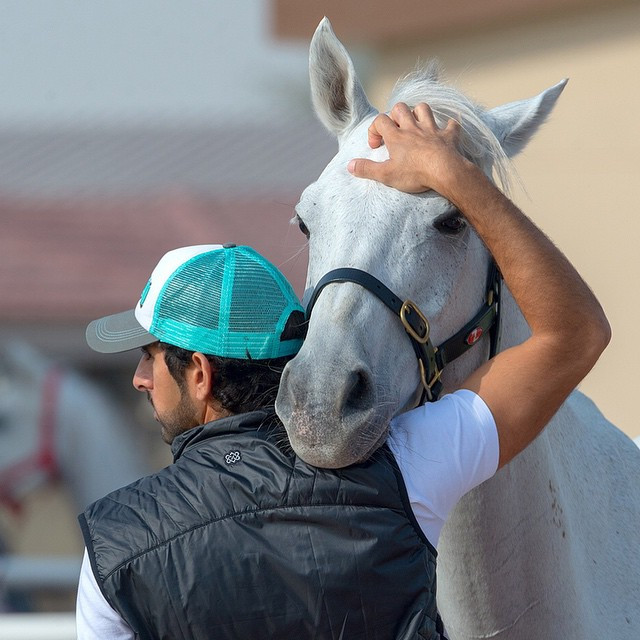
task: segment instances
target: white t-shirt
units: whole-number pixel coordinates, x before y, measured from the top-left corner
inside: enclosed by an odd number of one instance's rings
[[[442,527],[449,513],[463,495],[493,475],[497,471],[499,453],[498,436],[494,420],[484,401],[472,391],[460,390],[442,398],[437,402],[423,405],[392,420],[388,443],[396,458],[405,483],[411,506],[418,523],[430,542],[436,547]],[[133,632],[116,611],[106,601],[97,584],[85,549],[78,590],[76,614],[78,640],[134,640]]]
[[[392,421],[388,443],[396,458],[406,486],[412,509],[421,528],[433,546],[437,547],[440,533],[447,516],[463,495],[495,474],[498,466],[499,453],[498,434],[492,414],[483,400],[470,390],[459,390],[433,403],[427,403],[399,416]]]

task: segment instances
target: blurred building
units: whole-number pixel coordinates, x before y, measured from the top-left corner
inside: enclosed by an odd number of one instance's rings
[[[84,329],[88,320],[133,306],[158,259],[164,252],[181,245],[232,242],[254,246],[282,268],[301,294],[306,270],[305,237],[290,223],[300,191],[319,174],[334,150],[334,142],[309,115],[270,123],[216,126],[136,126],[64,127],[37,131],[0,128],[0,329],[0,340],[22,338],[42,349],[45,353],[74,366],[104,368],[122,364],[122,359],[97,356],[84,344]]]

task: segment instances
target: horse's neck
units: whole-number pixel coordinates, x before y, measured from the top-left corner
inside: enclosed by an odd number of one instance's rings
[[[636,553],[637,523],[640,517],[640,490],[637,483],[638,451],[626,437],[608,423],[592,403],[577,392],[564,403],[542,433],[527,448],[493,476],[464,497],[453,510],[442,532],[439,547],[439,586],[442,614],[453,637],[499,637],[521,640],[543,637],[560,637],[574,640],[589,637],[609,610],[606,603],[637,611],[637,593],[620,575],[639,575],[640,553]],[[504,324],[503,349],[521,343],[530,332],[511,295],[505,292],[503,302]],[[622,623],[607,637],[639,637],[630,631],[630,618],[621,616]],[[600,558],[603,554],[624,561],[620,566]],[[594,609],[594,602],[603,604],[600,610]],[[619,624],[614,615],[609,623]],[[465,608],[472,613],[464,617]]]
[[[515,626],[512,610],[528,617],[529,608],[545,609],[539,604],[547,599],[560,602],[571,612],[583,611],[582,599],[570,589],[574,569],[566,541],[568,526],[562,509],[570,501],[565,498],[566,484],[557,458],[564,455],[562,439],[568,434],[571,444],[574,427],[561,410],[553,420],[560,422],[551,435],[546,430],[533,443],[493,477],[466,495],[454,509],[443,530],[439,547],[442,581],[441,595],[449,602],[473,601],[478,620],[471,625],[475,630],[505,630]],[[502,332],[501,351],[523,342],[530,334],[530,330],[511,293],[504,287],[501,300]],[[540,619],[540,627],[547,638],[559,630],[562,637],[579,638],[586,637],[580,627],[570,632],[556,621]],[[486,576],[487,590],[470,591],[468,574]],[[454,620],[457,615],[455,611],[443,610],[444,617]],[[526,559],[514,568],[513,557]],[[555,575],[567,576],[566,589],[564,580],[555,580]],[[521,637],[515,629],[513,634],[505,633],[505,637]],[[510,608],[495,604],[509,600]],[[539,637],[537,633],[527,637]]]
[[[500,303],[501,339],[501,351],[521,343],[531,335],[530,329],[510,291],[507,286],[503,284]]]
[[[50,367],[30,352],[23,353],[17,344],[12,350],[3,350],[1,354],[6,368],[2,380],[0,416],[4,427],[0,434],[0,502],[13,506],[19,505],[24,495],[50,478],[52,467],[48,437],[52,431],[47,410],[52,404],[48,400],[55,392],[55,379],[49,375]]]

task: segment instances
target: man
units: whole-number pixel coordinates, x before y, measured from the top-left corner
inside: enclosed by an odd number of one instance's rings
[[[133,385],[148,394],[164,437],[174,450],[174,464],[91,505],[80,518],[87,548],[78,595],[79,638],[252,638],[441,638],[443,629],[435,608],[435,548],[444,517],[463,494],[492,475],[533,439],[580,378],[592,367],[609,339],[609,327],[598,303],[570,264],[526,218],[457,152],[455,124],[439,131],[426,104],[411,110],[398,104],[389,116],[378,116],[369,130],[372,147],[385,141],[392,159],[381,164],[356,159],[348,167],[357,176],[377,179],[408,192],[434,188],[458,206],[494,253],[532,328],[532,338],[496,358],[467,381],[460,391],[396,419],[406,438],[428,429],[430,445],[441,462],[437,470],[425,469],[420,450],[413,465],[403,443],[401,472],[386,446],[365,463],[336,471],[311,468],[291,453],[271,411],[282,366],[300,347],[301,308],[278,270],[248,248],[210,246],[186,248],[167,254],[156,267],[135,311],[94,322],[88,329],[89,343],[100,351],[117,351],[143,346]],[[531,388],[559,346],[570,351],[570,365],[558,374],[560,388],[542,408],[535,392],[512,408],[498,389],[507,377]],[[531,304],[532,285],[567,302],[557,317],[541,319]],[[581,345],[571,336],[580,322]],[[393,423],[388,447],[395,448]],[[541,267],[550,283],[539,281]]]
[[[414,637],[420,631],[436,632],[434,553],[411,512],[397,467],[386,449],[366,464],[336,472],[311,468],[292,454],[272,409],[283,366],[301,347],[304,313],[289,284],[275,267],[249,247],[205,245],[171,250],[156,266],[135,310],[95,321],[86,330],[89,344],[103,353],[142,347],[143,353],[133,379],[135,388],[148,394],[165,441],[173,446],[174,464],[94,503],[79,517],[87,549],[79,585],[77,614],[78,638],[122,639],[127,638],[383,638]]]

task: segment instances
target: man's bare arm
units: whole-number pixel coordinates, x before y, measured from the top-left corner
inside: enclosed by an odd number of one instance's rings
[[[413,111],[400,102],[388,115],[379,115],[369,128],[369,142],[373,148],[385,142],[391,158],[383,164],[361,159],[352,160],[348,168],[355,176],[373,179],[407,192],[417,192],[433,189],[456,206],[475,229],[491,253],[532,331],[531,337],[521,344],[502,352],[474,372],[461,386],[479,394],[489,407],[496,421],[500,443],[500,466],[506,464],[537,436],[570,393],[591,369],[610,340],[610,327],[601,306],[589,288],[566,258],[553,244],[480,170],[457,152],[458,125],[451,120],[445,129],[439,129],[428,106],[420,103]]]

